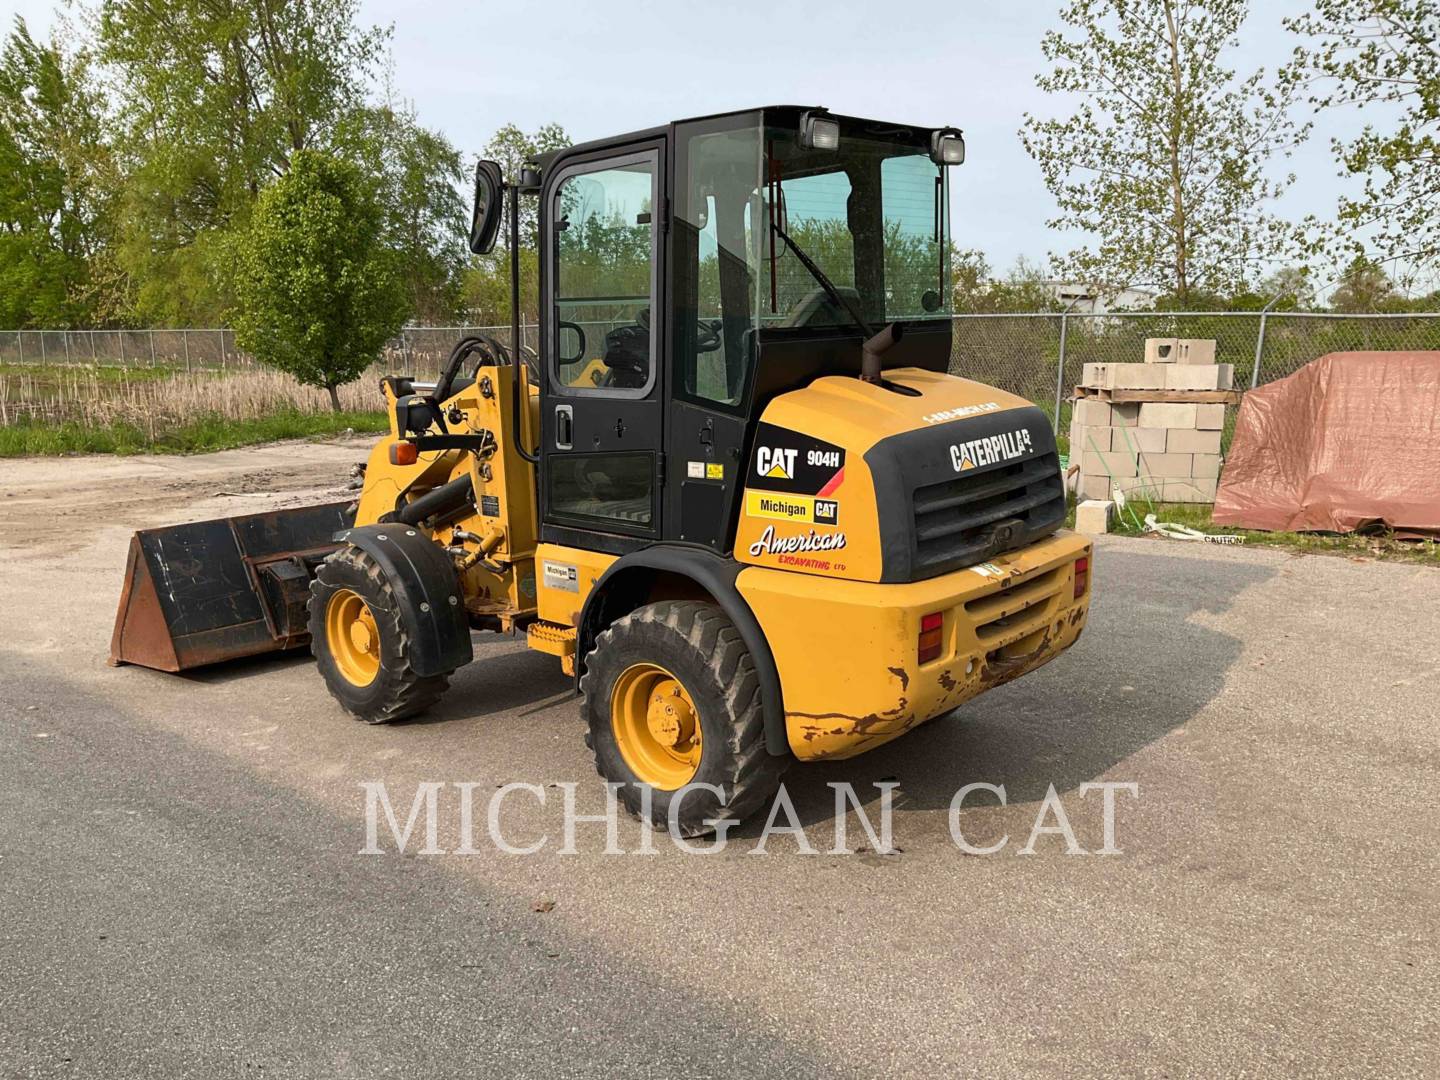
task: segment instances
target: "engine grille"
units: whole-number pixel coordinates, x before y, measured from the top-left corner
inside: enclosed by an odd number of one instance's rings
[[[1057,528],[1064,518],[1066,507],[1057,454],[1051,451],[1017,463],[962,475],[915,489],[913,496],[914,534],[914,577],[929,577],[974,564],[999,553],[1027,545],[1036,538]]]

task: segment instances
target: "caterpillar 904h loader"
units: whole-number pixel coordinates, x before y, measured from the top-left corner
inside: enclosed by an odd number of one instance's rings
[[[1080,635],[1089,609],[1090,544],[1060,529],[1066,506],[1051,423],[1041,410],[1004,391],[949,374],[947,167],[964,160],[961,134],[778,106],[681,122],[554,152],[505,183],[493,162],[478,165],[471,248],[490,251],[508,202],[513,310],[519,312],[519,200],[538,197],[541,319],[535,372],[520,361],[518,314],[510,345],[467,337],[433,384],[392,376],[381,381],[392,428],[371,452],[352,523],[342,507],[320,507],[139,535],[132,550],[133,581],[116,632],[115,659],[146,661],[125,640],[169,636],[165,667],[263,647],[295,644],[308,631],[319,669],[338,702],[363,721],[394,721],[430,706],[472,654],[472,628],[520,634],[576,677],[596,766],[631,808],[692,834],[761,806],[791,761],[842,758],[873,748],[1053,659]]]

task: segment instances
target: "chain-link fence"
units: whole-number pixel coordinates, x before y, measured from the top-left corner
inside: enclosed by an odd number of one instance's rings
[[[1319,356],[1338,351],[1440,349],[1440,313],[1393,315],[1352,315],[1281,312],[1204,312],[1196,313],[1027,314],[957,315],[950,371],[1017,394],[1040,404],[1057,419],[1057,431],[1068,428],[1071,394],[1080,381],[1085,362],[1140,362],[1146,337],[1213,338],[1217,343],[1217,362],[1235,365],[1235,387],[1244,389],[1288,376]]]
[[[1236,386],[1243,389],[1291,374],[1310,361],[1329,352],[1359,350],[1440,349],[1440,314],[1366,315],[1278,312],[1194,312],[1190,313],[1026,314],[956,315],[950,371],[1036,401],[1055,417],[1060,432],[1068,425],[1069,398],[1086,362],[1138,362],[1147,337],[1214,338],[1217,342],[1217,361],[1234,365]],[[203,370],[253,366],[253,359],[238,349],[229,329],[150,330],[0,331],[0,365],[96,365]],[[510,327],[408,327],[386,347],[380,366],[406,375],[437,372],[457,339],[467,333],[488,334],[509,346]],[[537,347],[536,327],[522,326],[522,342],[529,351]]]

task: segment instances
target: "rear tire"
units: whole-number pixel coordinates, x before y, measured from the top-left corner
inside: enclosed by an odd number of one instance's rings
[[[448,687],[449,673],[427,677],[416,674],[411,665],[409,639],[398,598],[376,560],[357,547],[347,547],[325,560],[311,584],[307,610],[312,653],[332,695],[349,713],[370,724],[382,724],[415,715],[435,703]]]
[[[760,808],[775,792],[789,759],[771,755],[766,748],[759,679],[750,655],[733,624],[715,604],[689,601],[668,601],[645,606],[616,621],[598,636],[582,677],[582,712],[599,774],[608,781],[623,784],[618,794],[632,813],[643,817],[642,786],[651,789],[650,821],[658,829],[667,829],[674,796],[687,785],[710,784],[723,790],[723,797],[703,788],[687,791],[678,806],[677,831],[686,838],[714,832],[716,820],[742,820]]]

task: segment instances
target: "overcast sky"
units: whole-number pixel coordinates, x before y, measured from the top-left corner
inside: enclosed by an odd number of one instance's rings
[[[550,0],[501,4],[483,2],[362,0],[363,16],[371,22],[394,25],[395,88],[415,103],[423,123],[439,129],[469,156],[509,120],[528,130],[556,120],[577,140],[596,138],[690,116],[774,103],[823,105],[837,112],[924,125],[955,125],[967,134],[968,162],[952,173],[953,233],[960,246],[980,248],[1000,270],[1022,255],[1038,260],[1072,241],[1046,227],[1055,207],[1016,134],[1026,110],[1043,114],[1057,105],[1034,87],[1034,75],[1045,66],[1039,43],[1044,30],[1058,24],[1059,3],[1017,0],[1002,3],[830,0],[826,3],[741,0],[703,4],[641,0]],[[1354,116],[1334,116],[1288,164],[1300,177],[1283,206],[1293,216],[1330,213],[1342,185],[1328,151],[1328,136],[1359,125]],[[1308,6],[1301,0],[1254,0],[1244,40],[1229,62],[1241,72],[1284,62],[1295,43],[1280,18]],[[10,0],[38,28],[49,25],[50,0]]]

